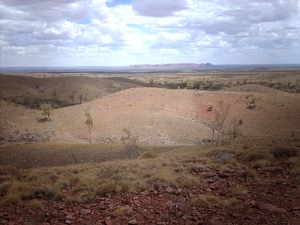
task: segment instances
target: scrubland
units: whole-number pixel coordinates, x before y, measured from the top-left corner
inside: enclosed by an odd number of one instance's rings
[[[298,68],[276,69],[254,69],[164,72],[151,73],[133,72],[124,74],[70,75],[28,74],[24,76],[13,74],[1,75],[1,98],[0,203],[3,209],[0,213],[0,219],[8,223],[10,214],[17,210],[24,212],[35,212],[39,217],[38,222],[58,223],[57,217],[46,214],[55,209],[57,203],[65,206],[65,213],[73,207],[99,206],[98,211],[104,210],[109,211],[109,215],[90,214],[91,224],[109,224],[109,220],[127,225],[133,217],[141,224],[155,224],[160,221],[166,224],[196,224],[207,221],[218,221],[221,225],[229,221],[233,224],[276,224],[283,220],[290,220],[290,225],[299,223],[300,203],[300,119],[299,72]],[[141,205],[148,208],[147,198],[161,205],[162,212],[154,211],[152,219],[146,215],[146,209],[139,211]],[[45,102],[52,105],[49,121],[38,105]],[[264,210],[264,201],[273,206],[272,210],[257,218],[255,209]],[[75,224],[82,224],[82,218],[90,218],[76,213],[68,220]],[[92,116],[91,138],[85,121],[87,112]],[[232,211],[240,215],[249,212],[250,216],[239,219]],[[101,208],[105,201],[111,201],[110,208]],[[140,195],[149,196],[136,205]],[[274,210],[286,212],[273,215]],[[229,113],[224,117],[226,108]]]

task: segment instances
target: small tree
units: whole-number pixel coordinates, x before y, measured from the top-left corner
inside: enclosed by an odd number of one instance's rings
[[[85,93],[84,98],[84,99],[87,103],[89,100],[89,94],[87,93]]]
[[[59,101],[59,97],[55,89],[52,94],[52,97],[53,101],[57,103]]]
[[[121,141],[125,146],[126,153],[129,159],[133,159],[139,157],[141,155],[141,151],[140,147],[137,142],[138,136],[132,136],[131,132],[127,129],[123,129],[123,133],[124,132],[126,136],[123,136],[121,139]]]
[[[91,131],[93,124],[93,120],[90,114],[91,113],[86,112],[86,114],[85,114],[87,118],[85,122],[86,126],[87,125],[89,133],[90,139],[90,145],[91,143]]]
[[[78,95],[79,101],[80,99],[80,104],[82,104],[83,96],[82,92],[81,94]]]
[[[71,95],[70,93],[68,97],[71,99],[72,103],[73,104],[75,96],[75,94],[73,92]]]
[[[218,104],[218,110],[215,111],[215,117],[217,122],[216,123],[218,127],[217,128],[218,136],[217,134],[216,146],[217,146],[219,141],[220,135],[221,134],[224,123],[228,115],[230,107],[232,106],[228,105],[226,107],[223,103],[223,101],[220,101]]]
[[[230,137],[230,139],[234,140],[239,136],[241,136],[241,131],[240,133],[239,128],[242,124],[243,126],[243,120],[239,119],[239,122],[236,118],[233,118],[232,122],[231,120],[231,128],[228,134]]]
[[[43,114],[41,115],[47,115],[47,118],[49,122],[50,120],[50,114],[52,110],[52,107],[50,103],[42,103],[44,104],[40,105],[40,107],[43,111]]]
[[[253,97],[251,101],[249,103],[247,107],[249,109],[257,108],[256,107],[256,101],[257,99]]]

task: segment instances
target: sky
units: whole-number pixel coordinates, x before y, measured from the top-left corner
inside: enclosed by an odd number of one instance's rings
[[[134,64],[179,63],[211,63],[215,65],[226,64],[300,64],[300,0],[0,0],[0,67],[49,67],[72,66],[126,66]]]

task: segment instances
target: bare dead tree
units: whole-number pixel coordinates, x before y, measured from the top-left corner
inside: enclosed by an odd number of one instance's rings
[[[218,134],[217,135],[216,146],[218,145],[220,137],[221,132],[225,121],[229,113],[229,108],[230,110],[231,105],[224,105],[223,101],[220,101],[218,104],[218,108],[215,112],[215,117],[217,121],[218,126],[217,129]]]

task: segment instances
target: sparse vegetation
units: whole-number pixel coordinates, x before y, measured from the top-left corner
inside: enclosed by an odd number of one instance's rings
[[[73,104],[74,103],[75,93],[74,92],[68,95],[68,96],[72,103]]]
[[[132,159],[137,158],[141,155],[142,151],[141,147],[138,144],[137,139],[138,141],[138,136],[133,136],[129,130],[125,129],[123,129],[123,131],[125,135],[121,139],[122,142],[125,146],[126,153],[129,159]]]
[[[151,151],[147,151],[143,153],[139,158],[140,159],[153,159],[157,157],[157,154],[155,152]]]
[[[43,111],[43,115],[46,115],[47,116],[47,120],[50,121],[50,116],[52,109],[52,107],[50,103],[43,103],[40,107]]]
[[[275,157],[288,157],[299,156],[299,149],[295,148],[297,147],[291,146],[275,146],[271,151],[271,152],[274,156]]]
[[[191,205],[196,207],[203,208],[220,203],[220,199],[216,196],[208,195],[200,195],[191,199]]]
[[[131,213],[133,211],[132,207],[128,206],[130,205],[124,205],[126,206],[122,206],[116,209],[112,212],[112,214],[118,217],[123,216],[124,216]]]
[[[222,153],[217,153],[212,155],[212,158],[213,162],[220,164],[226,164],[230,162],[233,158],[235,155],[233,153],[227,152],[220,152]]]
[[[2,85],[4,76],[10,87],[16,85],[19,89],[10,90],[1,86],[1,112],[0,142],[0,204],[5,211],[23,210],[49,222],[76,223],[75,219],[65,220],[66,216],[85,219],[95,218],[99,209],[110,217],[96,218],[103,223],[108,223],[112,220],[121,221],[127,224],[131,217],[135,217],[142,206],[151,221],[156,221],[158,217],[166,223],[171,223],[170,216],[180,223],[189,216],[195,216],[195,223],[200,223],[200,219],[206,219],[206,212],[221,212],[224,217],[242,218],[238,212],[245,212],[251,205],[250,200],[271,202],[269,197],[276,196],[271,203],[289,210],[288,215],[293,216],[292,210],[293,204],[288,201],[296,196],[300,175],[298,114],[299,110],[299,95],[286,93],[298,90],[299,84],[293,81],[287,82],[275,71],[279,78],[273,77],[273,72],[258,70],[246,75],[239,70],[240,75],[234,71],[185,71],[174,73],[164,72],[144,74],[132,73],[118,77],[114,75],[99,78],[97,73],[90,76],[40,75],[43,79],[27,77],[21,85],[14,76],[0,75]],[[53,110],[48,114],[44,111],[46,118],[40,119],[41,111],[35,109],[43,102],[47,102]],[[64,220],[56,221],[49,219],[54,211],[65,212],[69,215],[55,216]],[[92,210],[88,216],[80,215],[79,210],[86,207]],[[156,213],[156,206],[169,210],[166,215]],[[262,221],[271,224],[278,215],[274,215],[271,219]],[[97,143],[93,143],[93,136],[101,137]],[[275,90],[286,89],[285,94]],[[8,218],[1,212],[3,221]],[[299,72],[293,71],[292,78]],[[250,104],[253,110],[246,109]],[[126,89],[126,91],[107,96]],[[144,203],[149,201],[150,208]],[[259,209],[252,207],[251,212]],[[44,122],[38,124],[31,121]],[[259,217],[251,217],[254,221]],[[137,88],[145,86],[152,88]],[[104,118],[100,123],[98,118]],[[263,213],[265,219],[268,213]]]
[[[43,209],[43,205],[42,202],[39,201],[35,199],[30,201],[26,204],[25,209],[34,211],[36,211],[34,212],[39,211]]]
[[[85,124],[87,125],[89,134],[89,141],[90,145],[92,143],[91,134],[91,130],[93,126],[93,120],[90,114],[91,113],[86,112],[88,113],[85,114],[87,118],[86,119]]]
[[[218,133],[217,132],[216,146],[217,146],[220,140],[220,136],[221,132],[226,132],[222,130],[223,128],[224,123],[229,113],[230,105],[226,105],[222,102],[224,101],[219,101],[218,104],[218,109],[215,110],[215,116],[214,121],[212,127],[213,127],[213,131],[212,140],[213,138],[215,129]]]

